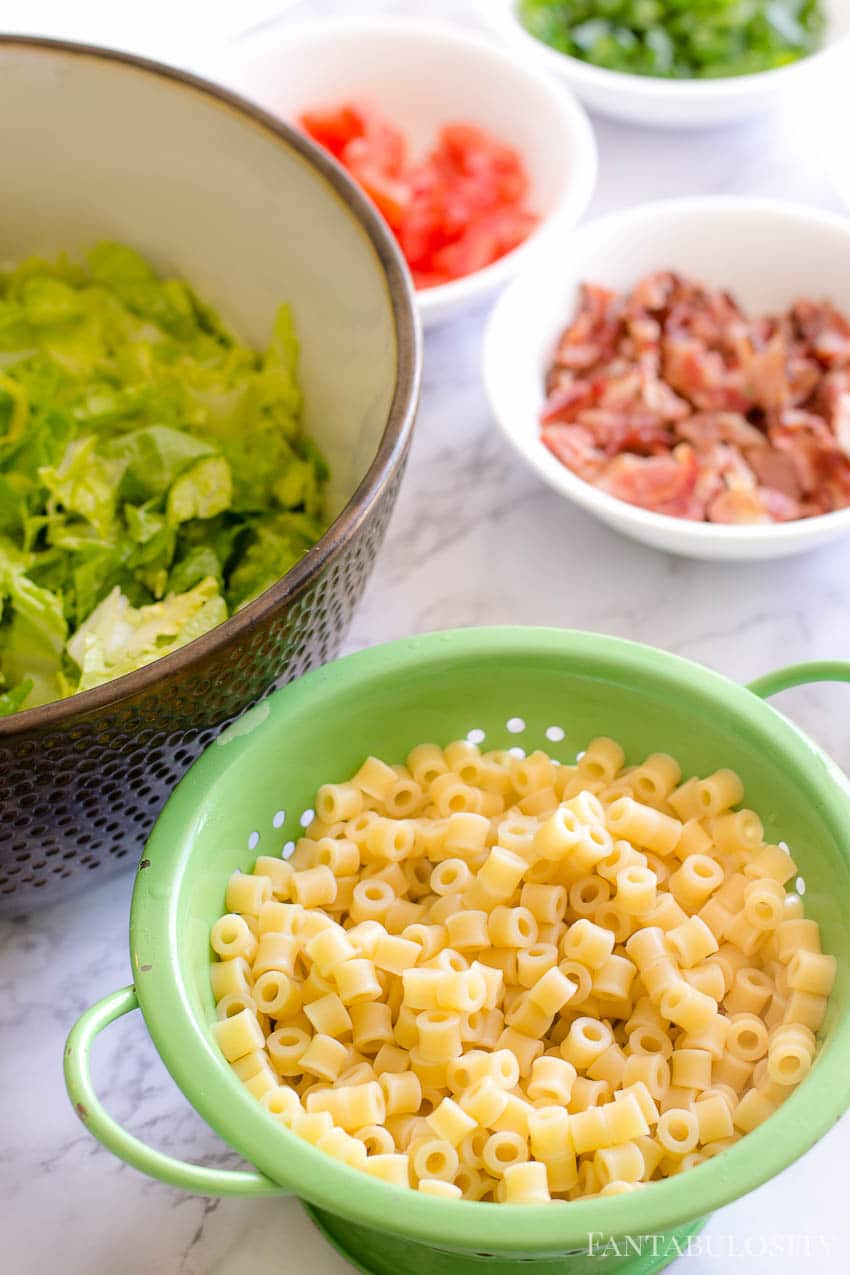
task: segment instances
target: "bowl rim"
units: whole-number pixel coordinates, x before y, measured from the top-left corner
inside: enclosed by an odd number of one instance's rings
[[[560,227],[576,224],[587,209],[596,184],[598,169],[598,151],[594,131],[586,110],[574,92],[548,74],[543,74],[532,58],[519,55],[474,27],[460,27],[444,20],[388,15],[367,16],[362,14],[331,18],[290,18],[285,15],[244,33],[216,56],[215,72],[228,83],[238,67],[244,68],[256,57],[273,57],[282,48],[304,41],[351,36],[398,36],[414,41],[426,39],[451,45],[515,75],[546,100],[553,120],[558,117],[558,134],[551,134],[562,144],[568,140],[572,151],[565,193],[522,243],[489,265],[447,283],[415,291],[417,305],[425,321],[439,319],[460,306],[494,290],[544,247],[548,236]]]
[[[110,63],[199,95],[212,106],[240,117],[246,125],[263,131],[314,169],[367,235],[384,278],[394,322],[395,352],[395,389],[375,456],[348,501],[319,540],[294,567],[257,598],[213,629],[170,654],[103,685],[0,718],[0,740],[66,726],[70,721],[130,702],[155,685],[232,645],[284,606],[294,601],[342,553],[394,476],[409,446],[421,389],[422,359],[422,334],[412,281],[406,264],[388,228],[370,201],[336,163],[301,133],[238,94],[194,73],[148,58],[87,43],[0,32],[0,55],[18,50]]]
[[[838,534],[850,527],[850,507],[782,523],[728,525],[694,521],[643,509],[607,493],[578,477],[543,447],[531,446],[540,442],[539,435],[525,441],[511,425],[494,386],[506,333],[516,326],[512,313],[516,300],[543,277],[542,262],[534,262],[513,281],[497,301],[487,321],[482,346],[482,375],[491,412],[501,431],[516,453],[550,486],[561,495],[625,532],[627,524],[636,534],[653,535],[653,544],[667,537],[693,549],[707,549],[712,545],[749,547],[755,552],[776,545],[807,547],[805,543]],[[616,238],[623,229],[644,219],[742,213],[775,218],[797,226],[804,224],[844,235],[850,247],[850,221],[842,214],[811,208],[799,202],[742,195],[697,195],[645,202],[606,214],[579,226],[565,245],[565,260],[573,259],[587,240],[596,248],[605,240]]]
[[[482,660],[542,658],[587,669],[591,680],[603,671],[625,683],[644,676],[693,705],[694,713],[722,713],[730,734],[738,727],[758,740],[770,736],[776,752],[789,759],[802,790],[816,793],[824,820],[835,829],[846,828],[850,781],[820,748],[793,723],[752,691],[705,666],[642,643],[588,632],[533,626],[496,626],[430,633],[387,643],[335,661],[281,688],[238,723],[234,735],[209,746],[184,777],[160,814],[136,878],[130,914],[130,953],[139,1003],[154,1045],[181,1091],[217,1133],[266,1174],[327,1211],[380,1231],[387,1230],[446,1249],[469,1248],[508,1253],[586,1251],[590,1233],[605,1237],[662,1232],[704,1215],[756,1188],[800,1157],[829,1130],[850,1103],[850,1011],[832,1025],[830,1049],[820,1054],[816,1070],[767,1122],[722,1154],[722,1167],[707,1163],[651,1186],[651,1192],[570,1202],[568,1209],[527,1205],[520,1228],[516,1212],[465,1201],[446,1202],[380,1183],[334,1160],[273,1122],[233,1076],[204,1027],[192,1015],[180,953],[183,877],[202,840],[205,825],[204,799],[236,759],[229,740],[252,733],[254,744],[273,746],[278,720],[291,720],[292,710],[308,703],[313,714],[334,703],[336,691],[377,678],[413,679],[424,667]],[[843,850],[850,865],[850,843]]]
[[[477,0],[477,8],[491,29],[499,31],[506,39],[547,63],[552,70],[568,77],[573,83],[618,95],[626,93],[646,103],[674,102],[679,94],[682,104],[692,105],[721,102],[734,96],[753,97],[778,87],[781,78],[783,84],[831,54],[850,38],[850,28],[833,38],[828,38],[813,51],[785,65],[747,74],[699,79],[675,79],[618,71],[595,65],[554,48],[529,32],[518,16],[518,0],[495,0],[495,13],[492,0]]]

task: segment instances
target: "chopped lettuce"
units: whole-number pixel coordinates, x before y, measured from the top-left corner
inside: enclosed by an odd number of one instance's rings
[[[216,580],[208,578],[183,594],[170,594],[161,602],[134,608],[117,586],[100,602],[67,644],[67,653],[80,669],[79,690],[90,689],[125,673],[144,666],[184,645],[220,623],[227,617],[227,608]]]
[[[323,493],[328,467],[301,425],[302,400],[297,378],[298,345],[290,310],[281,305],[265,354],[240,344],[203,300],[179,279],[161,279],[138,253],[125,245],[104,242],[92,250],[84,267],[62,256],[52,263],[34,257],[0,276],[0,717],[100,684],[185,645],[255,597],[292,567],[323,533]]]

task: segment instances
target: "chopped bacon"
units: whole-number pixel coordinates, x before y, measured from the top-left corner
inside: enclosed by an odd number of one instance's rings
[[[644,277],[634,288],[630,300],[630,306],[640,311],[660,311],[667,308],[678,286],[679,281],[675,275],[670,272],[658,272]]]
[[[682,420],[691,415],[691,409],[686,399],[679,396],[658,374],[658,358],[643,354],[640,361],[642,385],[641,396],[645,407],[666,421]]]
[[[578,315],[572,325],[563,333],[557,348],[554,362],[556,366],[581,369],[590,367],[604,356],[612,354],[617,336],[617,319],[613,311],[617,295],[596,285],[585,283],[581,285]]]
[[[665,380],[680,394],[689,399],[696,408],[706,411],[747,411],[749,401],[744,391],[744,378],[740,368],[728,369],[720,351],[708,349],[700,340],[693,337],[677,337],[663,343]]]
[[[574,419],[578,411],[594,402],[596,396],[591,383],[571,380],[551,391],[540,417],[541,423],[567,422]]]
[[[656,352],[659,346],[661,335],[661,325],[658,320],[641,311],[627,316],[626,321],[628,332],[637,353]]]
[[[541,432],[541,439],[544,444],[561,463],[588,482],[595,482],[604,470],[606,458],[604,454],[596,447],[593,436],[588,430],[578,425],[546,425]]]
[[[830,423],[835,436],[838,447],[845,457],[850,457],[850,393],[846,392],[837,396],[835,402]]]
[[[776,332],[761,350],[752,351],[744,360],[743,365],[745,387],[753,405],[767,411],[780,411],[790,398],[786,368],[787,358],[785,341],[781,332]]]
[[[633,367],[618,376],[613,376],[600,382],[599,402],[601,407],[616,410],[626,410],[640,395],[642,384],[642,379],[638,368]]]
[[[582,410],[576,420],[591,432],[597,444],[610,456],[629,451],[644,454],[659,450],[669,450],[674,440],[672,435],[658,420],[654,414],[646,412],[630,412],[601,409]]]
[[[782,522],[796,520],[805,515],[801,512],[802,505],[799,499],[772,486],[766,486],[759,489],[764,506],[773,521]]]
[[[850,321],[827,301],[798,300],[786,313],[748,317],[728,292],[704,287],[668,270],[645,276],[625,297],[593,284],[582,284],[576,316],[560,338],[546,381],[547,398],[541,414],[541,441],[575,474],[628,503],[682,518],[744,524],[788,521],[850,506]]]
[[[643,458],[626,453],[620,454],[609,464],[603,479],[598,485],[620,499],[647,509],[660,510],[663,506],[665,512],[675,512],[673,507],[686,505],[694,490],[698,471],[694,451],[686,444],[681,444],[671,455]]]
[[[788,358],[786,373],[790,402],[796,406],[807,401],[821,383],[822,371],[816,361],[798,353],[791,353]]]
[[[746,452],[746,459],[759,484],[798,502],[802,492],[802,488],[796,467],[791,456],[778,450],[774,447],[761,445]]]
[[[765,445],[766,439],[762,431],[753,425],[740,413],[728,412],[713,412],[709,413],[695,413],[677,425],[678,433],[699,448],[712,445],[717,442],[727,443],[740,448],[751,448]]]
[[[753,524],[768,523],[772,520],[757,489],[748,490],[727,488],[719,493],[708,506],[707,515],[708,520],[715,523],[732,524]]]
[[[794,319],[817,359],[828,367],[847,365],[850,361],[850,322],[828,302],[815,303],[802,300],[796,303],[792,311]]]

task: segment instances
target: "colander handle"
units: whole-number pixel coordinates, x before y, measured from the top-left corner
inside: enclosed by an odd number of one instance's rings
[[[131,985],[108,995],[84,1012],[73,1027],[66,1042],[64,1068],[66,1088],[78,1116],[98,1141],[125,1162],[153,1178],[193,1193],[210,1196],[259,1196],[292,1194],[278,1184],[258,1172],[221,1170],[183,1162],[149,1147],[127,1131],[108,1114],[95,1093],[90,1074],[90,1053],[95,1038],[116,1019],[138,1008],[135,988]]]
[[[765,699],[775,694],[797,686],[820,682],[850,682],[850,663],[841,661],[814,661],[784,667],[764,675],[748,684],[747,689],[758,696]]]

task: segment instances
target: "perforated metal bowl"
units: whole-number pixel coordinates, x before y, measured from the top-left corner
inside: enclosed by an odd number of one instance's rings
[[[135,861],[170,790],[225,723],[272,688],[335,656],[379,549],[402,476],[418,396],[421,349],[411,283],[395,244],[371,206],[333,162],[291,130],[238,98],[198,79],[141,59],[63,42],[0,37],[0,115],[17,123],[0,136],[0,167],[4,173],[3,255],[12,258],[84,248],[101,237],[122,238],[136,245],[162,269],[183,272],[249,340],[261,345],[278,302],[291,301],[300,333],[307,428],[330,458],[332,526],[313,549],[276,585],[219,628],[145,669],[66,700],[0,719],[0,913],[21,912],[58,899]]]

